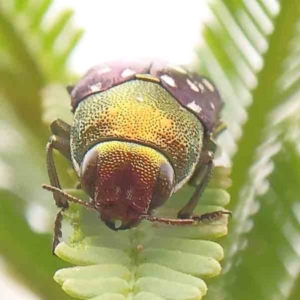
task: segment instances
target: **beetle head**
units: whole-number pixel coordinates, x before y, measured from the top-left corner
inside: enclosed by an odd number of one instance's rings
[[[175,184],[173,168],[165,157],[157,151],[149,147],[133,143],[117,141],[101,142],[87,152],[82,163],[81,170],[81,183],[83,188],[89,195],[95,208],[100,214],[100,218],[105,222],[108,227],[115,230],[131,228],[139,224],[141,220],[141,216],[149,214],[150,211],[161,205],[171,196]],[[115,221],[121,221],[121,225],[116,229]]]

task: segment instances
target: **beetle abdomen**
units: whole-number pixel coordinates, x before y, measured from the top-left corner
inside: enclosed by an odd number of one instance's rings
[[[106,91],[91,95],[79,103],[75,113],[71,137],[71,149],[75,162],[80,165],[87,150],[96,144],[102,141],[113,140],[119,140],[130,141],[153,147],[164,154],[170,161],[173,166],[176,177],[176,190],[182,186],[191,176],[199,159],[200,152],[202,146],[203,130],[201,122],[190,112],[184,108],[163,88],[158,84],[151,82],[140,80],[132,80],[112,88]]]

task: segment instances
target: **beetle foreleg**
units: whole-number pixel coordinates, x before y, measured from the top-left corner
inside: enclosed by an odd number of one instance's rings
[[[71,160],[70,147],[70,132],[71,128],[70,125],[60,119],[56,119],[56,120],[52,122],[50,126],[53,136],[50,137],[50,143],[52,139],[53,147],[57,150],[69,160]]]
[[[221,133],[227,129],[227,125],[221,120],[219,120],[219,121],[215,128],[214,127],[213,136],[215,138],[221,134]]]
[[[204,191],[210,179],[212,174],[214,153],[215,153],[217,146],[213,139],[211,134],[204,136],[204,142],[200,157],[200,161],[197,163],[199,164],[190,180],[189,179],[189,184],[195,186],[195,190],[188,202],[177,214],[178,218],[186,219],[184,218],[190,218],[194,210],[197,205],[201,195]]]
[[[53,155],[53,149],[56,149],[62,153],[61,149],[64,149],[64,152],[67,152],[67,148],[69,148],[68,144],[68,140],[65,139],[54,135],[52,135],[49,140],[46,147],[46,160],[48,173],[51,185],[61,189],[61,187],[57,173]],[[59,196],[54,193],[53,196],[57,206],[60,207],[66,208],[68,207],[68,203]]]
[[[53,195],[59,195],[61,199],[63,198],[68,205],[68,201],[78,204],[90,209],[94,209],[93,208],[90,204],[79,199],[63,191],[59,188],[45,184],[41,186],[46,190],[53,192]],[[61,229],[61,225],[63,217],[63,211],[67,208],[63,207],[62,207],[60,211],[57,213],[55,221],[54,232],[53,240],[52,245],[52,253],[54,254],[55,249],[58,244],[59,244],[62,234]]]
[[[54,226],[54,234],[52,244],[52,253],[54,256],[55,252],[54,252],[56,247],[59,243],[62,236],[61,225],[63,217],[62,212],[63,214],[64,208],[62,208],[57,214],[55,219]]]
[[[70,144],[69,140],[70,134],[70,126],[66,123],[59,119],[56,119],[51,125],[51,130],[53,134],[50,138],[47,144],[46,149],[46,160],[48,173],[51,184],[61,190],[61,187],[57,173],[55,164],[53,156],[53,149],[57,150],[70,160]],[[55,248],[59,242],[59,238],[62,236],[61,230],[62,212],[68,207],[68,203],[59,193],[54,193],[53,195],[56,205],[61,208],[56,217],[55,221],[54,234],[52,248],[53,253]]]
[[[59,119],[58,119],[51,123],[51,131],[53,134],[49,139],[46,148],[46,160],[48,173],[51,185],[56,187],[61,188],[59,180],[57,173],[53,155],[53,149],[57,150],[62,154],[69,160],[71,160],[70,149],[70,125]],[[66,208],[68,207],[67,203],[58,196],[54,194],[54,198],[57,206]]]
[[[194,210],[198,203],[200,197],[208,183],[211,177],[212,170],[213,166],[213,161],[211,160],[206,166],[206,168],[203,176],[201,182],[196,185],[196,188],[193,194],[186,205],[178,212],[177,216],[181,219],[185,219],[190,218]]]
[[[51,123],[50,127],[52,134],[58,136],[68,139],[70,139],[70,135],[71,127],[69,124],[60,119],[56,119]]]

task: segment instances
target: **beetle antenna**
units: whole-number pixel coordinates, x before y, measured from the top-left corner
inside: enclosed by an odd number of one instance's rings
[[[206,220],[211,221],[212,221],[216,220],[220,218],[224,215],[228,215],[230,217],[232,216],[232,212],[230,211],[224,210],[220,210],[218,211],[210,212],[202,214],[201,215],[192,217],[192,219],[196,221],[197,222],[201,222]]]
[[[156,217],[148,215],[143,215],[139,218],[147,220],[151,222],[166,223],[164,224],[173,225],[190,225],[195,224],[198,222],[193,219],[178,219],[164,218]]]
[[[94,207],[89,204],[89,203],[82,200],[67,193],[60,189],[50,185],[44,184],[42,186],[43,189],[50,191],[54,193],[58,193],[59,194],[67,200],[73,203],[75,203],[83,206],[89,209],[94,209]]]
[[[182,219],[178,218],[179,219],[164,218],[156,217],[149,215],[143,215],[139,218],[144,219],[153,222],[164,223],[170,225],[191,225],[199,223],[205,220],[209,221],[213,221],[218,219],[222,217],[223,215],[227,215],[232,216],[232,213],[229,211],[214,211],[216,212],[211,212],[202,214],[198,216],[194,216],[190,218],[186,219]]]

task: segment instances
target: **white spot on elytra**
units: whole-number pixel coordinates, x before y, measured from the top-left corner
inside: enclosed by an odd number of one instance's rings
[[[203,110],[202,109],[198,104],[197,105],[195,101],[192,102],[187,105],[188,109],[189,108],[194,111],[194,112],[199,113]]]
[[[128,77],[129,77],[135,74],[136,72],[133,70],[128,68],[126,69],[121,73],[121,77],[125,78]]]
[[[187,74],[187,71],[183,68],[179,66],[174,65],[170,65],[169,67],[174,70],[175,70],[180,73],[183,74]]]
[[[112,69],[109,67],[105,67],[105,68],[98,70],[98,72],[96,73],[100,74],[104,74],[110,72]]]
[[[89,87],[92,92],[96,92],[101,91],[102,83],[100,82],[98,82],[90,86]]]
[[[205,86],[211,91],[213,92],[215,90],[213,85],[207,80],[204,78],[202,81]]]
[[[205,88],[203,84],[199,82],[198,85],[201,91],[202,94],[205,90]]]
[[[177,87],[177,86],[173,78],[168,75],[163,75],[162,74],[161,79],[170,86],[173,87]]]
[[[196,92],[199,92],[199,88],[190,80],[188,79],[186,80],[191,89]]]
[[[136,99],[138,102],[143,102],[143,100],[144,100],[142,96],[137,96]]]
[[[210,105],[213,111],[214,109],[215,111],[215,106],[213,102],[211,102]]]

